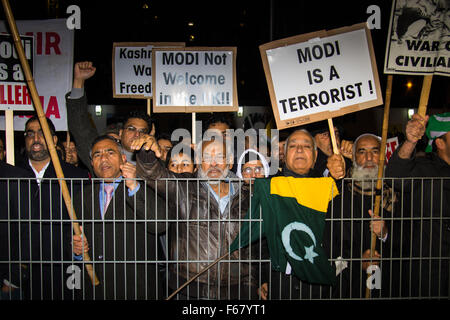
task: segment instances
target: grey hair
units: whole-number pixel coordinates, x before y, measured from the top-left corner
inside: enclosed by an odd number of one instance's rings
[[[287,153],[287,148],[290,139],[293,134],[299,131],[306,133],[311,139],[313,143],[314,151],[317,151],[317,146],[314,138],[308,130],[304,129],[298,129],[293,132],[287,137],[286,142],[284,146],[284,150],[285,156]]]
[[[109,140],[115,143],[117,146],[120,153],[120,154],[124,154],[124,150],[122,146],[117,140],[112,137],[108,135],[103,135],[99,136],[92,142],[91,147],[89,152],[89,156],[92,161],[92,150],[95,144],[96,144],[101,141],[105,140]]]

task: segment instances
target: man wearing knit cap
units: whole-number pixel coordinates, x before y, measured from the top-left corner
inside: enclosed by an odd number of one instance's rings
[[[404,257],[412,257],[411,262],[403,261],[402,279],[412,279],[404,282],[403,295],[420,296],[449,296],[449,274],[450,242],[450,175],[450,112],[431,116],[422,116],[415,114],[407,124],[405,132],[406,140],[392,155],[386,168],[386,177],[411,178],[402,180],[394,180],[394,185],[397,190],[402,191],[404,205],[400,214],[404,218],[403,225],[404,230],[402,248]],[[425,157],[415,157],[415,148],[417,143],[426,132],[431,141],[433,152],[428,152]],[[428,257],[428,259],[414,259],[419,257]],[[408,217],[415,218],[408,221]]]

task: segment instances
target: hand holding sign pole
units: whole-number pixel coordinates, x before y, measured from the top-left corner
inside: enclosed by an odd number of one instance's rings
[[[391,97],[392,91],[393,75],[388,75],[387,82],[385,101],[384,113],[382,129],[382,139],[380,149],[379,157],[377,181],[376,190],[377,190],[375,200],[373,218],[379,218],[379,216],[381,205],[381,196],[380,192],[382,187],[382,179],[384,170],[384,166],[386,157],[386,149],[389,118],[389,114]],[[376,235],[373,231],[371,234],[371,239],[370,258],[372,259],[375,254],[376,239]],[[371,298],[370,290],[366,285],[366,298]],[[368,278],[372,275],[368,274]]]
[[[345,161],[343,157],[337,144],[335,132],[333,123],[332,118],[328,118],[328,124],[330,133],[330,137],[332,145],[333,150],[333,154],[339,155],[340,157],[340,161],[341,163],[339,168],[339,172],[332,173],[331,171],[335,171],[329,167],[330,172],[331,176],[332,176],[337,179],[341,179],[345,177],[346,168],[345,165]]]
[[[15,165],[14,148],[14,131],[13,110],[5,110],[5,129],[6,139],[5,143],[6,147],[6,161],[11,165]]]
[[[76,235],[81,235],[82,233],[72,206],[70,196],[62,170],[52,137],[39,97],[34,81],[31,74],[30,68],[25,56],[24,51],[10,5],[8,0],[2,0],[2,3],[14,41],[17,52],[21,62],[28,86],[44,135],[49,151],[61,188],[66,207],[70,217],[73,222],[73,228]],[[98,285],[99,281],[96,276],[92,264],[85,264],[86,269],[94,285]],[[83,254],[84,261],[90,261],[90,258],[88,254]]]

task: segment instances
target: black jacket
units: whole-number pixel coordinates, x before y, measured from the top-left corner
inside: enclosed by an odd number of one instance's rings
[[[10,165],[0,160],[0,190],[0,288],[3,284],[3,279],[7,280],[11,283],[17,286],[21,285],[20,275],[22,274],[18,268],[18,264],[11,264],[10,261],[18,261],[20,256],[19,251],[19,245],[20,241],[19,236],[19,225],[18,221],[13,221],[20,217],[19,210],[27,210],[26,198],[21,195],[26,191],[24,187],[26,185],[25,180],[21,180],[17,179],[27,176],[27,172],[21,168]]]
[[[88,105],[86,95],[84,95],[78,99],[73,99],[69,98],[70,92],[66,94],[66,102],[68,122],[68,127],[73,136],[77,146],[78,157],[81,161],[89,170],[92,176],[94,176],[94,174],[90,158],[90,152],[91,144],[99,134],[87,109]]]
[[[67,278],[66,270],[67,266],[63,261],[72,261],[71,247],[72,235],[73,233],[70,218],[65,205],[58,180],[53,178],[57,177],[53,164],[50,161],[40,185],[36,181],[35,175],[27,160],[22,165],[30,179],[25,187],[27,191],[23,196],[27,197],[27,203],[29,210],[21,210],[22,223],[21,228],[22,250],[22,259],[33,261],[29,267],[32,286],[25,293],[26,297],[31,297],[35,299],[58,299],[70,297],[70,293],[64,292],[66,288],[65,283],[61,280]],[[67,163],[60,161],[61,166],[71,198],[81,191],[81,187],[88,177],[87,172]],[[43,291],[43,296],[41,296],[41,286]],[[54,263],[41,263],[48,261]]]
[[[409,159],[401,159],[398,155],[398,150],[395,151],[386,168],[386,176],[405,179],[395,179],[389,182],[393,184],[395,189],[402,193],[402,209],[397,216],[403,218],[402,233],[402,257],[407,258],[414,257],[411,268],[412,272],[411,282],[407,282],[411,289],[413,295],[419,294],[419,281],[421,277],[421,296],[449,296],[449,279],[450,237],[450,165],[433,153],[428,154],[424,157],[413,157]],[[409,264],[406,260],[404,265]]]
[[[150,299],[162,298],[162,281],[157,270],[157,229],[155,223],[156,213],[164,211],[164,200],[155,197],[155,193],[142,182],[136,194],[130,197],[124,181],[120,182],[116,189],[103,219],[101,215],[99,195],[101,180],[96,180],[83,189],[83,200],[80,193],[76,198],[77,207],[79,219],[89,243],[90,250],[89,255],[95,266],[95,271],[100,283],[95,289],[95,298],[93,294],[92,286],[89,276],[85,273],[84,299],[117,299],[121,300]]]

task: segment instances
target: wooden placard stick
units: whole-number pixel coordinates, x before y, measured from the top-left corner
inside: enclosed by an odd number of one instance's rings
[[[389,74],[387,79],[387,83],[386,92],[384,112],[382,128],[382,137],[379,155],[378,170],[376,189],[376,193],[374,207],[373,217],[378,218],[380,213],[381,203],[381,198],[382,180],[384,171],[385,157],[387,138],[389,118],[389,114],[392,90],[393,75]],[[376,234],[372,232],[371,235],[371,239],[370,258],[373,259],[376,245]],[[370,290],[366,285],[366,298],[371,298]],[[368,279],[370,276],[368,274]]]
[[[15,45],[28,86],[38,117],[48,148],[62,192],[66,207],[69,215],[72,221],[73,228],[76,235],[82,235],[82,232],[78,223],[75,212],[71,203],[71,199],[59,160],[52,137],[39,97],[30,69],[28,62],[25,56],[24,51],[10,5],[8,0],[2,0],[2,3]],[[95,274],[92,264],[85,264],[85,267],[94,285],[98,285],[99,281]],[[84,252],[83,257],[84,261],[91,261],[90,256]]]
[[[172,298],[180,291],[187,286],[196,279],[215,265],[220,261],[227,257],[229,254],[229,252],[218,258],[213,262],[186,282],[176,290],[169,296],[165,299],[168,300],[169,300]]]
[[[425,76],[424,77],[421,92],[420,100],[419,104],[418,111],[417,113],[423,117],[426,115],[427,105],[428,103],[431,86],[433,75],[427,75]]]
[[[14,133],[13,110],[5,110],[5,135],[4,148],[6,148],[6,162],[11,165],[15,165],[14,144]]]
[[[195,147],[196,141],[196,114],[194,111],[192,114],[192,145],[194,145]]]
[[[146,99],[147,101],[147,113],[150,117],[151,115],[151,98]]]
[[[330,137],[332,144],[333,149],[333,153],[336,154],[341,155],[342,161],[343,162],[344,170],[344,175],[341,177],[338,178],[341,179],[345,177],[346,168],[345,161],[344,157],[343,157],[340,152],[339,146],[338,148],[337,144],[334,127],[333,123],[332,118],[329,118],[328,120],[328,124],[330,133]]]
[[[329,128],[331,141],[332,143],[333,149],[333,153],[336,154],[340,154],[339,148],[338,148],[336,140],[334,127],[333,123],[332,118],[329,118],[328,121]]]

